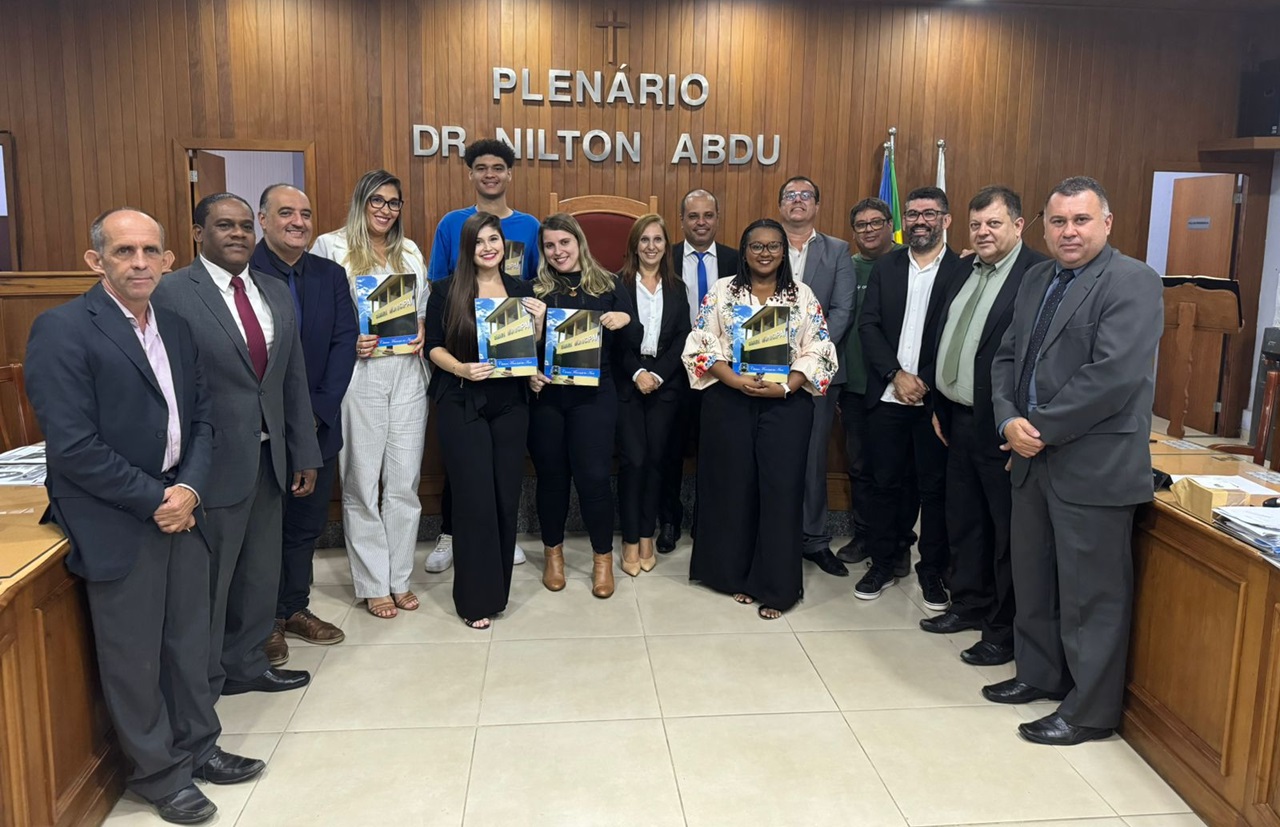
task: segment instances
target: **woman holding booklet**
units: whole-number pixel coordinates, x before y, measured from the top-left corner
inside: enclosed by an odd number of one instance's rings
[[[685,288],[671,261],[669,239],[663,218],[653,213],[638,218],[630,232],[624,261],[619,277],[638,310],[629,343],[615,351],[614,376],[619,396],[618,433],[620,466],[618,486],[623,548],[622,571],[633,577],[656,566],[655,540],[664,453],[680,403],[680,391],[688,386],[680,356],[690,329],[690,315]]]
[[[809,287],[793,279],[783,227],[774,220],[761,219],[746,228],[740,242],[742,273],[718,280],[709,291],[684,348],[683,359],[692,388],[703,391],[697,485],[700,514],[695,529],[690,578],[732,596],[741,604],[758,603],[758,616],[770,620],[779,617],[802,597],[802,505],[807,448],[813,416],[812,396],[824,394],[838,366],[821,307]]]
[[[570,477],[576,486],[581,511],[594,553],[592,594],[603,599],[613,595],[613,504],[610,481],[618,402],[610,364],[616,351],[625,346],[626,330],[634,314],[633,302],[620,282],[593,259],[580,226],[573,217],[559,212],[543,221],[539,234],[541,259],[533,286],[534,294],[546,303],[544,371],[529,378],[536,397],[531,405],[529,450],[537,472],[537,507],[545,550],[544,587],[555,592],[565,587],[563,548],[564,528],[568,512]]]
[[[452,277],[435,282],[426,306],[424,351],[435,366],[427,393],[434,400],[442,455],[453,490],[452,514],[455,573],[453,592],[456,611],[468,627],[485,630],[506,606],[510,591],[517,517],[529,420],[527,378],[537,372],[537,345],[547,305],[530,295],[530,285],[501,274],[506,247],[498,215],[479,211],[467,219],[461,229],[458,263]]]
[[[421,508],[418,492],[428,410],[421,353],[427,281],[425,260],[416,244],[404,235],[401,217],[404,204],[400,180],[383,169],[365,173],[355,186],[345,227],[318,237],[311,252],[343,265],[350,278],[361,326],[357,344],[358,361],[342,405],[343,443],[339,456],[345,539],[357,597],[365,600],[369,612],[384,620],[419,607],[419,600],[409,588]]]

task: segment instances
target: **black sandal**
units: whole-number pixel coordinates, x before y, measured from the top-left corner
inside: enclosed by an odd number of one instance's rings
[[[491,628],[492,622],[490,618],[483,618],[476,620],[470,620],[462,617],[462,622],[471,629],[480,630],[486,630]]]
[[[782,612],[765,605],[760,605],[757,610],[757,613],[760,618],[766,620],[776,620],[782,618]],[[766,612],[776,612],[776,615],[767,615]]]

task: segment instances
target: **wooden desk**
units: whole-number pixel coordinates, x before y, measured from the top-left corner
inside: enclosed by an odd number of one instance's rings
[[[1135,604],[1122,735],[1210,825],[1280,826],[1280,741],[1277,737],[1277,712],[1280,707],[1280,571],[1255,550],[1171,504],[1169,492],[1161,492],[1153,504],[1139,509],[1135,523]],[[1211,455],[1153,455],[1153,465],[1167,473],[1241,473],[1263,470],[1247,462],[1227,462]]]
[[[123,792],[123,765],[111,733],[109,719],[101,697],[83,584],[62,563],[69,547],[58,529],[37,524],[47,502],[44,488],[0,487],[0,827],[99,825]]]

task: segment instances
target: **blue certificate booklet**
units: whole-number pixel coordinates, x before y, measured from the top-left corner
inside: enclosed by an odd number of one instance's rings
[[[766,381],[781,383],[786,382],[790,373],[791,357],[788,331],[791,308],[786,306],[772,305],[757,307],[746,305],[735,305],[731,331],[733,346],[733,370],[740,375],[757,375]]]
[[[537,372],[538,358],[533,319],[523,306],[519,298],[477,298],[475,302],[475,314],[478,344],[479,361],[489,363],[494,366],[494,377],[532,376]]]
[[[361,334],[379,336],[373,357],[413,353],[412,343],[418,333],[418,326],[416,302],[417,278],[413,273],[382,275],[365,275],[355,277],[356,301]]]
[[[546,312],[546,349],[545,354],[546,374],[554,385],[599,386],[601,371],[602,330],[599,311],[561,308],[548,308]]]

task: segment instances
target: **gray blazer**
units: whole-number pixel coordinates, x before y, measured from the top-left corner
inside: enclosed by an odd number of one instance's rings
[[[1056,494],[1064,501],[1084,505],[1130,505],[1149,501],[1153,494],[1149,441],[1154,391],[1155,354],[1163,329],[1162,282],[1153,269],[1106,246],[1076,277],[1055,314],[1046,335],[1035,374],[1037,408],[1027,417],[1041,434],[1050,479]],[[1016,406],[1015,395],[1035,321],[1057,265],[1050,260],[1027,270],[1016,298],[1013,319],[1002,340],[992,366],[993,406],[997,427],[1010,418],[1025,415]],[[1028,460],[1012,455],[1012,484],[1021,486],[1027,477]]]
[[[830,340],[838,345],[852,326],[857,289],[857,280],[848,242],[819,232],[811,243],[800,280],[813,291],[823,310],[827,323]],[[833,384],[843,383],[846,378],[845,366],[841,364],[833,380]]]
[[[195,339],[212,404],[210,422],[213,428],[213,471],[200,494],[205,508],[227,507],[242,501],[252,494],[258,474],[261,430],[266,427],[276,479],[282,490],[287,492],[289,472],[317,468],[323,464],[317,438],[292,297],[287,287],[276,278],[250,270],[250,274],[271,310],[275,334],[268,355],[267,369],[260,383],[253,369],[247,345],[215,283],[198,257],[190,265],[164,276],[152,297],[153,303],[185,318]]]

